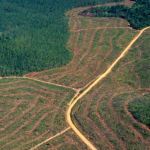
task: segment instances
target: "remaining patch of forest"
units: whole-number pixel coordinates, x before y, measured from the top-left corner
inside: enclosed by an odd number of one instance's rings
[[[0,26],[0,30],[3,34],[0,38],[0,76],[21,75],[33,71],[39,71],[65,65],[72,59],[72,53],[68,51],[66,44],[69,39],[68,19],[65,15],[65,12],[72,8],[77,7],[91,5],[95,5],[101,3],[105,3],[115,1],[121,1],[119,0],[81,0],[83,1],[71,0],[68,1],[64,0],[21,0],[4,0],[0,2],[0,18],[1,22]]]
[[[122,5],[118,5],[109,7],[105,6],[99,7],[93,7],[89,9],[82,12],[81,14],[87,14],[88,12],[92,13],[92,16],[95,17],[120,17],[125,19],[129,21],[131,27],[135,28],[136,29],[141,29],[145,27],[150,25],[150,0],[134,0],[135,2],[131,8],[127,6]]]
[[[150,110],[149,112],[150,108],[150,96],[149,94],[145,94],[145,95],[139,98],[135,99],[134,100],[130,102],[128,107],[129,111],[133,114],[134,118],[141,122],[145,124],[149,127],[150,127]]]

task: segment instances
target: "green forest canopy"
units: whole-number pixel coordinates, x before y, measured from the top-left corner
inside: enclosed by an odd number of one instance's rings
[[[25,74],[32,71],[39,71],[65,65],[72,59],[72,53],[67,50],[67,46],[66,44],[69,39],[68,18],[64,15],[68,10],[73,8],[82,6],[93,5],[115,1],[121,1],[119,0],[81,0],[83,1],[75,0],[0,0],[0,62],[0,76],[21,75]]]
[[[82,14],[84,14],[88,12],[91,12],[93,17],[120,17],[125,19],[129,21],[131,27],[135,28],[136,29],[141,29],[147,26],[150,26],[150,0],[132,0],[135,1],[135,2],[131,8],[123,5],[118,5],[109,7],[105,6],[99,7],[93,7],[89,9],[82,12]]]

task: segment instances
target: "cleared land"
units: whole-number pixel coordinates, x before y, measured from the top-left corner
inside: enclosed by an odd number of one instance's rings
[[[144,31],[150,28],[150,27],[146,27],[148,28],[145,28],[139,32],[139,33],[129,44],[123,51],[120,55],[111,65],[105,72],[101,75],[90,85],[89,86],[86,90],[84,90],[82,94],[81,94],[72,102],[68,108],[67,115],[67,120],[71,127],[77,134],[88,146],[90,148],[93,150],[95,150],[97,149],[93,146],[95,145],[92,145],[90,141],[85,138],[85,136],[82,136],[84,135],[80,132],[79,131],[75,126],[72,121],[71,117],[71,113],[72,109],[77,102],[85,95],[99,82],[108,75],[115,66],[125,55],[131,47],[135,42],[141,35]],[[150,117],[147,117],[147,121],[148,119]]]
[[[65,120],[65,113],[67,104],[75,94],[74,90],[56,86],[46,84],[31,80],[25,79],[8,78],[0,80],[0,107],[1,105],[0,112],[0,144],[1,149],[28,149],[34,146],[48,138],[56,134],[69,127]]]
[[[74,122],[77,127],[97,148],[104,149],[126,149],[130,150],[137,149],[147,150],[150,149],[150,132],[149,128],[145,125],[138,122],[131,114],[128,109],[128,103],[132,101],[132,100],[141,99],[141,100],[150,95],[149,86],[149,68],[143,68],[149,63],[150,57],[148,50],[150,38],[149,39],[150,29],[148,29],[137,41],[132,47],[125,57],[120,61],[109,75],[105,78],[86,95],[78,102],[74,108],[72,115]],[[142,63],[146,61],[148,63]]]

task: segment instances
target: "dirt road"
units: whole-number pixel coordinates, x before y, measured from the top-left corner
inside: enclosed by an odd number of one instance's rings
[[[59,136],[64,133],[70,129],[70,127],[67,128],[59,133],[47,139],[41,143],[40,143],[34,147],[33,147],[29,150],[33,150],[37,148],[47,142],[51,140],[52,139],[53,139],[58,136]]]
[[[93,150],[97,150],[96,149],[88,139],[86,139],[86,137],[76,128],[71,119],[71,111],[72,109],[79,99],[80,99],[93,88],[96,84],[110,73],[114,66],[118,63],[121,58],[125,56],[126,52],[129,50],[136,40],[140,37],[143,32],[149,28],[150,28],[150,27],[145,27],[147,28],[142,29],[139,33],[129,44],[121,54],[114,62],[107,70],[107,71],[98,77],[85,91],[81,94],[71,103],[70,104],[67,111],[67,120],[70,126],[74,131],[81,139],[85,144],[87,144],[88,147]]]

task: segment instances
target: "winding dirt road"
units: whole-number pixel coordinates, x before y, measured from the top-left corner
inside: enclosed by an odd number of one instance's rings
[[[114,66],[118,63],[120,59],[124,57],[126,53],[131,47],[137,39],[141,36],[144,31],[150,28],[150,26],[148,27],[147,27],[141,30],[139,33],[129,44],[121,54],[114,62],[107,70],[107,71],[98,77],[85,91],[81,94],[71,103],[69,105],[67,112],[67,120],[70,126],[74,131],[80,138],[90,149],[95,150],[98,148],[95,148],[93,144],[87,139],[86,138],[80,131],[76,128],[71,119],[71,111],[74,106],[78,101],[79,100],[86,94],[100,81],[110,73]]]

